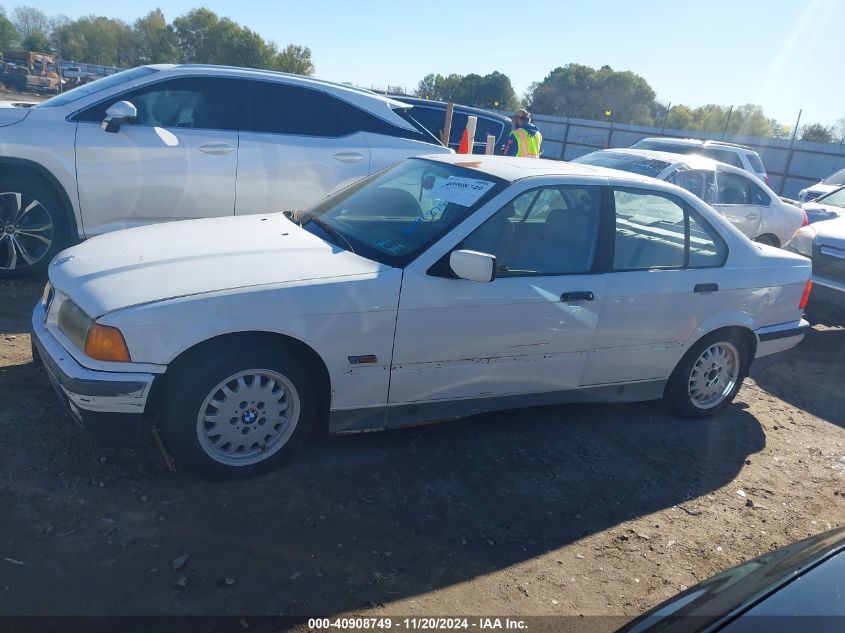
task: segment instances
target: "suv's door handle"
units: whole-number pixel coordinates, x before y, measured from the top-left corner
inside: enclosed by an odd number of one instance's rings
[[[561,302],[565,302],[584,301],[582,300],[590,301],[594,300],[594,293],[590,291],[576,291],[572,292],[566,292],[561,295],[560,300]]]
[[[756,220],[759,216],[759,214],[755,213],[748,213],[745,217],[746,219],[751,220]]]
[[[717,283],[701,283],[695,285],[694,290],[695,293],[715,292],[719,290],[719,287]]]
[[[199,150],[205,153],[219,155],[230,153],[236,149],[233,145],[223,142],[209,142],[198,147]]]
[[[349,151],[347,152],[339,152],[334,154],[333,157],[337,160],[341,162],[353,163],[362,160],[365,156],[359,152]]]

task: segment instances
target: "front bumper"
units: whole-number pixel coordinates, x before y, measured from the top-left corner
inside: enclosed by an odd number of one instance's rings
[[[42,300],[34,307],[31,324],[33,359],[40,358],[51,382],[64,406],[76,422],[106,443],[115,446],[137,445],[142,440],[144,414],[155,375],[147,373],[109,372],[91,370],[78,363],[58,342],[44,325],[46,314],[46,304]]]

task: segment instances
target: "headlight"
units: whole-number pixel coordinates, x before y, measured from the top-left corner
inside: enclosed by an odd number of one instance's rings
[[[813,244],[816,234],[815,229],[809,226],[798,230],[788,244],[788,248],[805,256],[811,257],[813,253]]]
[[[131,358],[123,336],[119,329],[109,326],[98,324],[71,300],[66,299],[59,308],[58,319],[58,326],[60,330],[73,344],[91,358],[104,361],[123,362],[130,362]]]

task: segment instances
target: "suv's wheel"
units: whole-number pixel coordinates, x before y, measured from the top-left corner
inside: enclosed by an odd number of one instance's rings
[[[198,474],[221,479],[233,479],[253,476],[270,470],[294,451],[309,433],[317,416],[319,399],[314,380],[304,363],[295,359],[285,348],[273,346],[263,349],[239,349],[229,346],[225,349],[207,349],[197,357],[171,368],[176,374],[166,376],[167,383],[162,394],[161,428],[165,442],[176,458]]]
[[[728,406],[737,394],[748,371],[749,361],[749,352],[746,342],[737,334],[728,330],[711,334],[700,341],[685,354],[670,377],[663,395],[672,410],[683,417],[700,419],[714,416]]]
[[[3,177],[0,181],[0,277],[20,276],[46,267],[52,258],[66,243],[68,234],[63,205],[53,191],[22,179],[18,180]]]

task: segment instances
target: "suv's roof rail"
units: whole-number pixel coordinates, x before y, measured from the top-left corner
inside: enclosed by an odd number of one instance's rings
[[[716,140],[712,140],[710,141],[704,141],[708,144],[713,145],[718,145],[722,146],[739,148],[751,151],[757,151],[752,148],[748,146],[737,143],[728,142],[724,141]]]

